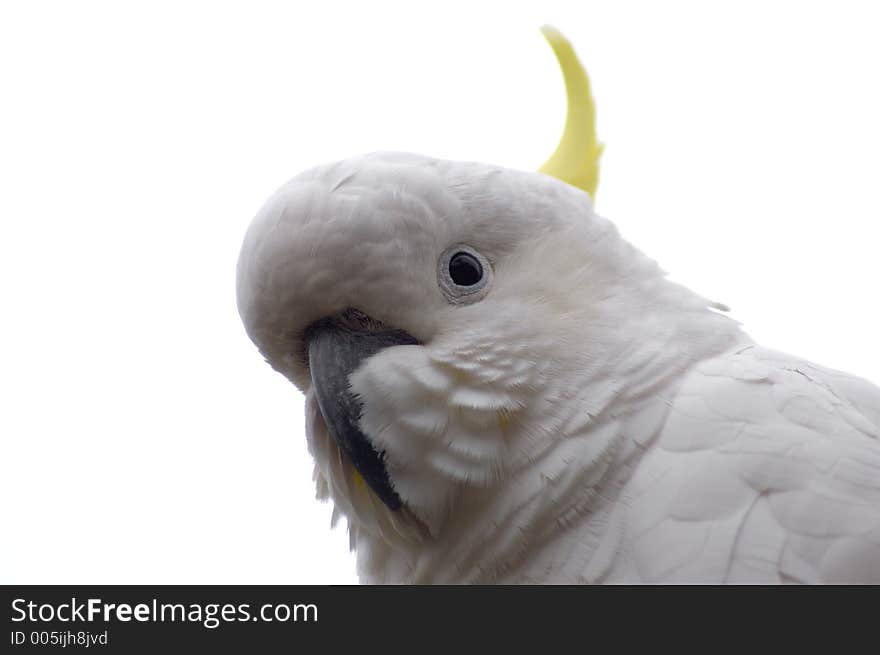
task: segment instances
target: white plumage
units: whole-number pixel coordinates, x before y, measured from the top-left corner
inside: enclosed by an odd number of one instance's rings
[[[475,582],[880,582],[880,390],[859,379],[760,348],[711,303],[666,279],[657,265],[623,240],[609,222],[593,213],[589,195],[546,175],[386,152],[319,167],[292,180],[268,202],[249,229],[239,263],[238,306],[249,333],[268,361],[306,393],[308,438],[320,497],[329,497],[348,522],[364,582],[470,583]],[[383,456],[389,477],[404,506],[393,512],[364,484],[328,430],[317,403],[305,353],[307,326],[350,308],[411,334],[420,344],[389,347],[364,360],[348,379],[361,408],[359,429]],[[450,302],[438,285],[437,261],[454,244],[466,244],[491,262],[491,288],[475,303]]]
[[[606,581],[748,583],[799,582],[880,583],[880,391],[862,380],[749,344],[698,363],[685,376],[671,398],[666,416],[622,494],[620,541],[612,546],[615,556],[599,579]]]

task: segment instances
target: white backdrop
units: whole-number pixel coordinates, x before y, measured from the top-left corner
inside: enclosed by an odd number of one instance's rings
[[[343,583],[356,581],[345,528],[329,529],[330,508],[315,501],[298,391],[263,362],[241,328],[234,299],[234,270],[240,241],[252,215],[275,188],[304,167],[366,151],[392,148],[535,170],[553,150],[564,120],[561,74],[537,27],[552,22],[570,37],[593,78],[601,139],[607,144],[596,207],[679,281],[730,306],[749,332],[764,344],[880,381],[877,298],[880,155],[880,22],[868,2],[580,2],[493,3],[175,2],[3,2],[0,9],[0,259],[3,309],[0,371],[0,583]]]

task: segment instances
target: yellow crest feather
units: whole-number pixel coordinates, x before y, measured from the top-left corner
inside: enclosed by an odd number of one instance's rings
[[[603,147],[597,140],[595,121],[595,106],[591,91],[590,81],[571,44],[562,33],[546,24],[541,30],[554,52],[561,68],[565,83],[567,98],[567,112],[564,130],[558,146],[550,158],[539,170],[587,192],[594,198],[598,182],[599,162]]]

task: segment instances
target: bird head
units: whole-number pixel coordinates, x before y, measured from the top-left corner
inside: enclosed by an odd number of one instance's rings
[[[376,153],[314,168],[295,177],[270,198],[247,230],[238,264],[237,301],[247,332],[268,362],[306,394],[307,434],[320,495],[330,497],[350,521],[389,540],[418,541],[438,535],[463,502],[484,502],[524,467],[552,448],[566,426],[589,421],[621,387],[608,373],[651,339],[639,340],[648,309],[673,295],[657,266],[621,239],[613,225],[592,211],[599,152],[587,77],[559,32],[545,32],[559,57],[569,91],[569,113],[562,143],[541,172],[518,171],[480,163],[455,162],[402,153]],[[584,458],[599,458],[608,443],[597,437],[581,453]],[[590,388],[588,379],[606,381]]]

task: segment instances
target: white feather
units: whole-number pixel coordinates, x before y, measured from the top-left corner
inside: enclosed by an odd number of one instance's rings
[[[238,271],[239,308],[249,333],[269,362],[307,394],[307,437],[315,460],[318,497],[329,497],[348,521],[362,579],[367,582],[880,582],[880,391],[868,383],[757,347],[714,304],[667,280],[656,264],[623,240],[610,222],[594,214],[588,195],[544,175],[387,152],[320,167],[291,180],[262,210],[246,236]],[[311,322],[350,307],[412,334],[421,344],[388,348],[365,360],[348,381],[362,405],[361,429],[380,451],[405,510],[392,513],[360,482],[322,423],[303,356],[303,332]],[[493,267],[492,286],[479,303],[449,303],[438,286],[437,262],[449,245],[463,243],[483,254]]]
[[[683,381],[661,433],[651,445],[629,483],[628,517],[621,562],[632,561],[609,572],[608,581],[669,582],[868,582],[880,583],[880,426],[865,416],[842,390],[850,386],[861,390],[859,402],[873,413],[880,407],[880,391],[857,379],[754,346],[727,353],[697,365]]]

